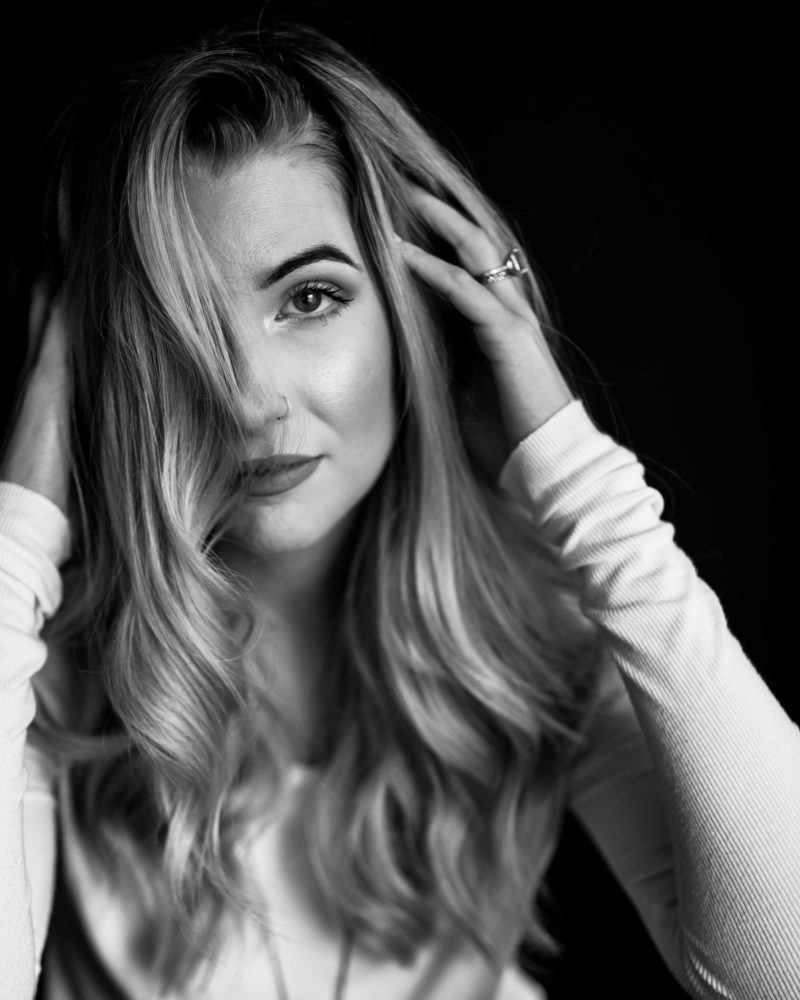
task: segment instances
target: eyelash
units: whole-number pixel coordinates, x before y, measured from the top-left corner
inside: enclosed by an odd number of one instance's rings
[[[314,280],[308,280],[292,288],[287,295],[277,319],[282,320],[288,319],[294,322],[306,323],[313,322],[325,322],[337,316],[353,301],[352,297],[347,297],[338,286],[324,281]],[[322,312],[307,313],[297,312],[287,313],[283,311],[294,298],[308,291],[318,291],[327,296],[337,304]]]

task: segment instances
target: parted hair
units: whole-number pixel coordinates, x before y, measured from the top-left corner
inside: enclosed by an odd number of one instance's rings
[[[592,699],[596,636],[580,613],[574,586],[541,543],[529,512],[488,477],[466,447],[458,419],[464,395],[486,365],[466,324],[397,265],[392,231],[443,253],[407,196],[410,181],[442,197],[484,228],[499,248],[522,243],[520,235],[394,91],[338,44],[305,27],[289,26],[269,32],[215,34],[195,46],[94,79],[73,101],[54,129],[46,231],[52,284],[60,288],[68,321],[73,382],[72,439],[74,554],[64,571],[65,603],[50,627],[50,644],[68,652],[74,673],[72,711],[57,718],[43,693],[33,735],[64,761],[59,790],[76,823],[84,850],[127,897],[139,956],[166,984],[179,985],[198,972],[231,919],[245,913],[269,926],[262,903],[246,877],[244,844],[269,820],[290,765],[271,688],[248,667],[248,641],[259,609],[217,550],[227,518],[237,505],[236,460],[243,453],[242,368],[222,288],[190,210],[186,174],[195,167],[224,172],[256,152],[304,150],[326,164],[346,194],[355,233],[379,289],[392,329],[399,428],[387,465],[361,506],[352,535],[324,691],[324,740],[305,802],[302,850],[325,906],[366,948],[407,961],[435,932],[463,933],[499,966],[523,933],[543,950],[553,945],[531,897],[553,848],[563,801],[566,770]],[[532,272],[524,285],[544,330],[552,331],[543,295]]]

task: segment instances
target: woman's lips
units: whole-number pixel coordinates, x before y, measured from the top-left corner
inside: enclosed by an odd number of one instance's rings
[[[243,465],[240,477],[248,486],[247,492],[250,497],[269,496],[284,493],[294,488],[311,476],[321,461],[323,456],[287,455],[276,455],[269,458],[248,462]]]

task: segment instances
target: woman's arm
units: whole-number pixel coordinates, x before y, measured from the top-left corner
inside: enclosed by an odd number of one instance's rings
[[[0,464],[0,970],[0,999],[26,1000],[33,995],[50,911],[55,859],[55,816],[53,790],[44,758],[26,745],[26,732],[36,710],[31,678],[44,665],[48,650],[39,635],[46,618],[55,613],[62,595],[58,567],[68,556],[70,534],[66,511],[69,480],[68,415],[68,376],[66,360],[66,332],[60,307],[48,303],[44,288],[37,284],[32,294],[29,334],[33,365],[20,397],[20,406]]]
[[[48,651],[39,636],[44,620],[55,612],[61,597],[61,582],[57,567],[69,553],[69,530],[65,516],[50,500],[18,485],[0,482],[0,928],[0,998],[19,1000],[33,996],[50,911],[55,861],[55,816],[53,791],[44,756],[26,747],[26,732],[36,710],[30,678],[43,666]]]
[[[574,773],[572,805],[633,899],[664,957],[685,987],[699,997],[790,998],[800,993],[800,735],[729,632],[720,603],[673,540],[673,527],[661,520],[663,499],[645,483],[637,458],[594,427],[580,403],[573,401],[520,444],[503,472],[502,485],[531,504],[544,538],[559,554],[563,567],[581,576],[583,611],[600,626],[608,659],[617,667],[625,688],[610,673],[604,700],[589,730],[589,743]]]
[[[531,505],[542,535],[566,569],[581,578],[583,612],[600,627],[608,654],[624,680],[657,776],[635,780],[613,781],[614,768],[628,768],[608,741],[629,739],[633,716],[609,720],[605,735],[595,732],[595,763],[606,753],[603,775],[612,775],[593,799],[577,774],[575,803],[631,893],[679,979],[698,996],[761,1000],[800,995],[800,735],[729,632],[718,598],[699,578],[690,560],[674,543],[672,526],[659,519],[664,505],[659,494],[645,484],[637,457],[597,430],[562,379],[522,285],[513,276],[487,286],[480,276],[504,254],[477,225],[429,194],[420,192],[414,201],[427,224],[454,247],[459,263],[454,265],[402,241],[398,248],[413,271],[473,324],[499,404],[485,413],[498,424],[494,444],[477,454],[490,474],[504,449],[515,446],[501,483]],[[625,850],[634,858],[645,843],[655,844],[667,872],[645,874],[654,888],[655,909],[635,889],[637,865],[627,871]],[[615,830],[608,816],[625,817],[626,831]],[[669,829],[670,858],[663,849],[664,827]]]

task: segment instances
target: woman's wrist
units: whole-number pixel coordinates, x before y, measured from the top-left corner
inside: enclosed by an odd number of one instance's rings
[[[505,393],[501,403],[504,422],[512,448],[516,446],[576,398],[549,352],[540,350],[536,344],[531,344],[526,353],[533,355],[526,359],[517,355],[514,361],[509,363],[504,380]]]
[[[64,449],[63,430],[52,417],[47,415],[27,420],[23,411],[0,463],[0,480],[16,484],[44,496],[66,513],[69,488],[69,471],[63,460]]]

